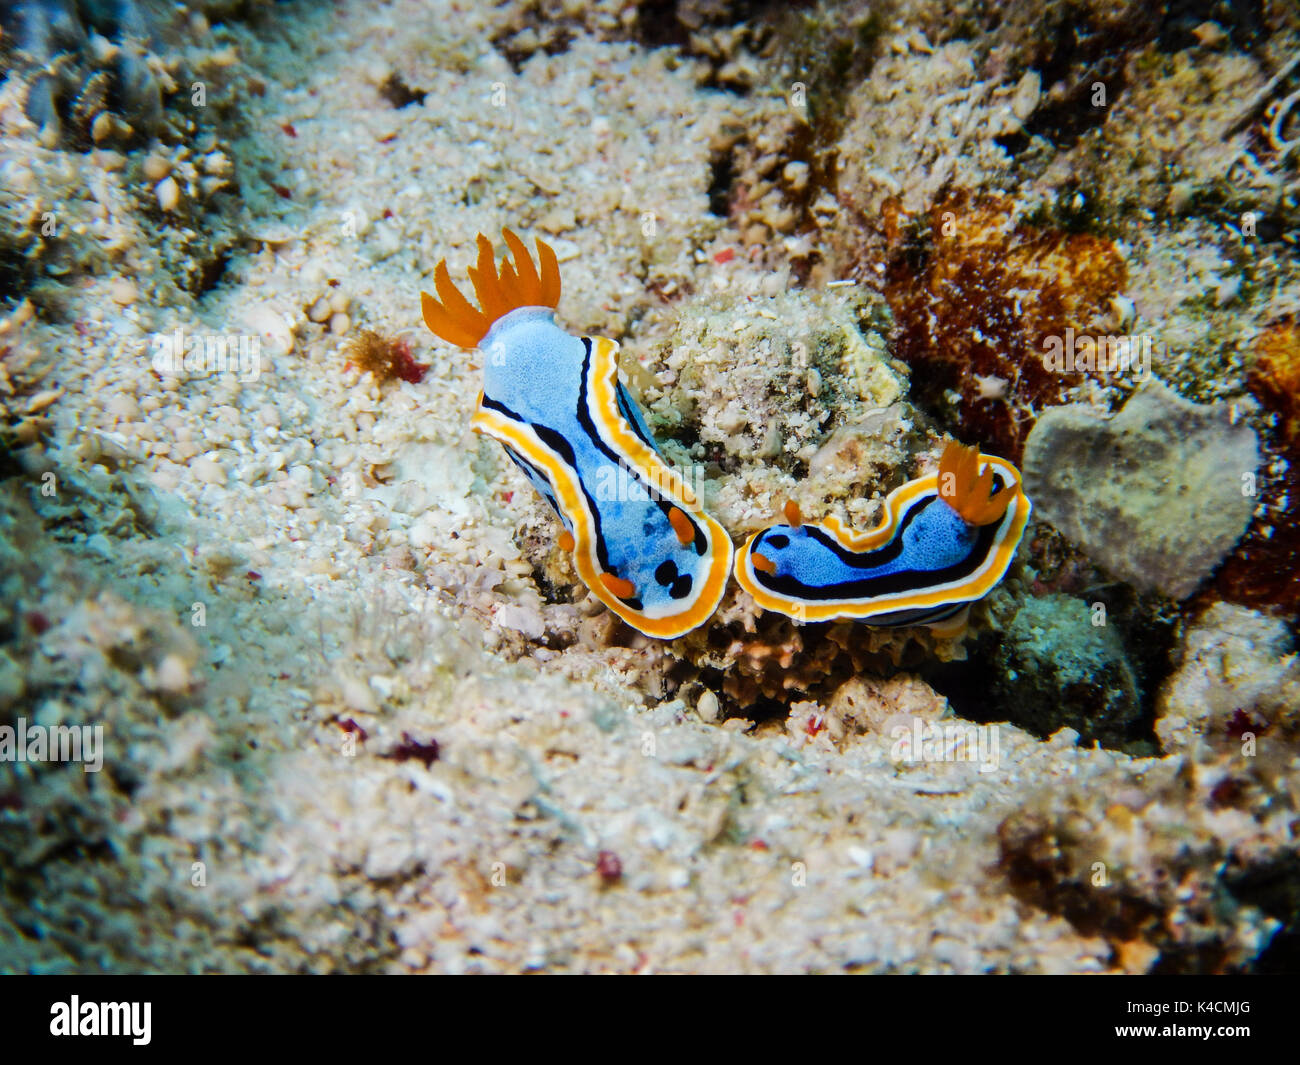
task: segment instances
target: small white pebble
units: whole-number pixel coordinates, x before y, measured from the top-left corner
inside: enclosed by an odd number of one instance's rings
[[[1230,38],[1216,21],[1205,21],[1190,31],[1196,37],[1201,45],[1208,48],[1217,48]]]
[[[116,127],[116,123],[112,115],[108,112],[102,112],[96,116],[91,125],[91,139],[97,145],[112,135]]]
[[[185,661],[178,655],[173,653],[165,656],[158,666],[154,680],[154,686],[159,690],[171,693],[182,693],[187,690],[191,682],[189,669]]]
[[[180,202],[180,188],[174,178],[168,177],[157,184],[155,191],[160,207],[165,211],[174,211]]]
[[[120,47],[98,33],[93,33],[90,39],[91,50],[97,64],[103,66],[113,62],[120,52]]]
[[[1112,318],[1117,328],[1122,330],[1132,323],[1136,314],[1136,308],[1133,300],[1125,296],[1116,295],[1111,301]]]
[[[114,302],[121,306],[128,306],[136,302],[138,295],[138,290],[132,282],[126,279],[116,279],[110,284],[109,291],[110,296]]]
[[[375,86],[381,86],[393,73],[391,66],[381,60],[376,59],[363,65],[361,69],[361,74],[364,80]]]
[[[348,314],[340,312],[336,312],[330,318],[329,323],[329,327],[332,333],[336,335],[343,335],[347,333],[350,328],[350,318]]]
[[[205,173],[214,176],[228,176],[232,170],[231,160],[220,151],[213,151],[204,156],[201,162]]]
[[[799,161],[790,161],[784,167],[782,173],[783,179],[795,191],[801,190],[807,186],[810,175],[810,169],[807,163]]]
[[[190,468],[195,477],[202,482],[210,484],[225,484],[225,476],[219,464],[205,456],[200,456],[190,463]]]
[[[977,375],[973,376],[977,384],[979,398],[986,399],[1001,399],[1007,395],[1009,384],[1007,380],[995,375]]]
[[[1041,96],[1041,78],[1039,72],[1031,71],[1022,76],[1015,89],[1011,102],[1011,110],[1021,122],[1027,120],[1037,107]]]
[[[370,687],[354,677],[341,677],[339,683],[338,695],[349,710],[373,713],[377,708],[377,703]]]
[[[137,418],[139,414],[139,407],[134,397],[124,393],[116,393],[106,403],[106,410],[116,419],[129,421]]]
[[[126,162],[126,157],[121,153],[111,150],[97,150],[94,154],[94,158],[100,167],[106,171],[114,172],[123,168]]]
[[[151,154],[143,161],[142,170],[145,178],[151,182],[160,182],[171,174],[171,162],[164,157],[156,154]]]
[[[64,393],[62,389],[48,389],[35,394],[28,399],[25,408],[25,413],[29,415],[38,414],[53,405]]]

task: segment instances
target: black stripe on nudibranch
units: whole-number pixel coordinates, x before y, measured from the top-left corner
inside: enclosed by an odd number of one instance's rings
[[[870,620],[871,625],[881,627],[922,625],[942,621],[952,617],[969,606],[969,602],[963,601],[951,605],[929,608],[921,608],[910,610],[902,610],[873,616]]]
[[[620,412],[632,431],[645,445],[658,454],[662,455],[658,444],[645,425],[642,417],[638,414],[636,405],[622,383],[618,381],[616,389],[616,400]]]
[[[595,447],[615,464],[635,476],[635,470],[629,466],[623,456],[608,445],[598,431],[590,410],[588,385],[593,347],[591,339],[583,336],[584,356],[580,373],[580,382],[576,410],[576,415],[580,424]],[[642,482],[651,499],[658,501],[658,496],[653,487]]]
[[[513,448],[509,444],[501,443],[507,455],[525,474],[538,492],[544,497],[558,517],[563,518],[559,505],[549,481],[545,474],[530,462],[524,458]]]
[[[481,401],[482,406],[534,431],[539,440],[563,463],[576,472],[576,456],[570,443],[560,432],[543,425],[528,422],[503,404],[484,395]],[[598,561],[605,571],[612,570],[601,527],[600,513],[585,484],[580,477],[575,477],[583,494],[593,523]],[[545,481],[551,483],[548,476]]]
[[[580,372],[580,382],[576,413],[580,424],[594,445],[615,464],[625,470],[639,482],[670,524],[669,509],[677,504],[666,499],[628,464],[625,458],[609,446],[599,433],[590,411],[588,386],[593,350],[592,339],[583,336],[584,356]],[[690,515],[685,514],[695,533],[692,545],[699,556],[703,556],[707,549],[707,539],[701,526]],[[632,431],[658,454],[658,447],[642,433],[635,418],[629,418],[620,410],[620,414],[629,425]],[[631,399],[622,395],[622,388],[619,384],[616,389],[616,404],[623,402],[631,403]]]
[[[847,567],[858,569],[869,569],[896,561],[904,550],[903,535],[929,506],[944,505],[936,493],[919,496],[906,507],[889,542],[876,549],[859,552],[845,547],[835,538],[812,525],[808,526],[808,535],[826,547]],[[1000,490],[1007,483],[995,470],[993,479],[994,491]],[[992,529],[1000,528],[1001,522],[993,524]]]

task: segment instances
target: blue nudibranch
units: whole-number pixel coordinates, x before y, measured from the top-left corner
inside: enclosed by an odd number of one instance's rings
[[[481,308],[475,308],[452,283],[444,259],[433,271],[440,301],[422,292],[423,317],[432,332],[454,345],[486,352],[483,385],[471,426],[498,441],[555,511],[564,527],[558,543],[571,552],[579,575],[595,595],[625,621],[648,635],[673,639],[704,623],[719,605],[731,571],[733,546],[724,528],[704,512],[694,492],[662,457],[640,409],[618,380],[617,343],[602,337],[575,337],[555,325],[553,313],[559,302],[560,279],[556,255],[543,241],[537,240],[539,271],[521,240],[507,229],[502,233],[513,259],[498,270],[490,240],[478,235],[478,262],[468,272]]]
[[[968,604],[988,593],[1006,573],[1032,510],[1014,465],[951,442],[943,452],[938,473],[909,481],[886,497],[884,519],[876,528],[856,536],[831,516],[820,524],[803,522],[796,506],[786,505],[787,524],[774,525],[754,535],[736,555],[736,577],[761,607],[809,622],[848,618],[879,626],[924,625],[943,633],[962,630]]]

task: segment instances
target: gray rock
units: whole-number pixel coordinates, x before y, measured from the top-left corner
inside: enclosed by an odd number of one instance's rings
[[[1075,728],[1083,742],[1097,741],[1108,747],[1120,747],[1134,737],[1142,716],[1141,694],[1135,674],[1113,625],[1094,626],[1088,603],[1067,596],[1055,595],[1025,601],[1007,628],[994,653],[995,670],[991,685],[992,694],[1014,723],[1044,738],[1064,727]]]
[[[1234,420],[1229,403],[1197,406],[1154,379],[1115,415],[1108,418],[1081,404],[1055,408],[1042,415],[1027,440],[1024,464],[1025,487],[1039,517],[1051,523],[1104,568],[1142,589],[1159,591],[1176,600],[1185,599],[1213,571],[1247,530],[1256,502],[1252,487],[1260,456],[1257,435],[1241,417]]]

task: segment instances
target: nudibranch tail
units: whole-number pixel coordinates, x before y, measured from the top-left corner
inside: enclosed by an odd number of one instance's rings
[[[452,281],[444,259],[434,269],[434,281],[439,299],[421,292],[423,318],[428,328],[443,340],[463,348],[477,347],[495,322],[512,311],[526,307],[557,308],[561,291],[558,261],[553,249],[540,239],[536,240],[540,271],[531,258],[523,241],[507,228],[502,234],[514,263],[505,262],[498,273],[491,241],[482,234],[477,235],[478,260],[468,271],[480,308],[475,308]]]
[[[557,541],[592,594],[632,626],[652,637],[675,638],[706,622],[721,601],[732,569],[733,545],[724,528],[702,510],[697,493],[663,458],[641,410],[618,378],[618,344],[606,338],[571,336],[553,322],[561,290],[557,257],[540,239],[536,265],[521,240],[507,229],[503,237],[513,260],[497,268],[490,240],[478,236],[478,260],[468,271],[480,306],[476,309],[452,284],[444,261],[433,272],[439,300],[422,293],[425,322],[433,332],[453,344],[486,349],[482,388],[471,427],[496,439],[556,513],[562,525]]]
[[[943,636],[961,631],[967,605],[985,595],[1005,576],[1032,510],[1014,465],[957,444],[947,445],[937,473],[914,479],[889,494],[881,524],[865,533],[853,534],[832,516],[819,523],[806,522],[796,506],[786,505],[786,521],[754,534],[736,555],[736,579],[760,606],[807,622],[849,618],[875,625],[926,625]]]

